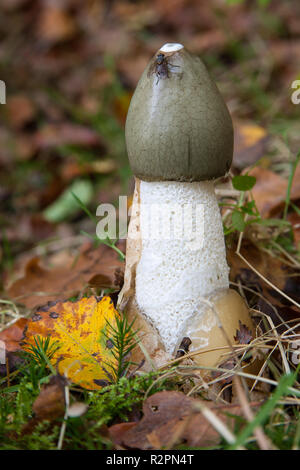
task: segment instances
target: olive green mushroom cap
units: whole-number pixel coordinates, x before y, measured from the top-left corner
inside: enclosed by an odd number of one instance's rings
[[[127,116],[125,133],[128,156],[133,173],[139,178],[146,181],[198,181],[214,179],[227,173],[231,165],[233,152],[233,131],[231,118],[225,103],[202,61],[197,57],[190,55],[181,44],[166,44],[157,53],[147,66],[138,84],[131,101]]]

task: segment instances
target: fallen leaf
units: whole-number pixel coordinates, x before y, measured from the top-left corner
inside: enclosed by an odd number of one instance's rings
[[[234,338],[237,343],[242,344],[249,344],[253,338],[253,336],[251,332],[247,326],[241,323],[240,319],[239,321],[239,328],[236,332],[236,336]]]
[[[26,134],[24,131],[23,133],[19,132],[19,133],[15,135],[14,150],[17,159],[20,160],[26,161],[31,159],[35,154],[37,149],[36,150],[36,145],[34,136],[31,134]]]
[[[232,250],[227,250],[227,258],[230,269],[230,280],[235,283],[238,283],[245,287],[244,292],[249,301],[252,305],[255,300],[255,308],[271,317],[276,328],[279,334],[282,334],[288,327],[281,322],[286,321],[292,327],[299,323],[299,309],[295,306],[278,291],[267,283],[253,270]],[[273,257],[267,253],[260,250],[248,240],[244,239],[243,244],[240,251],[243,256],[255,269],[278,289],[296,302],[300,303],[300,277],[299,270],[290,267],[285,264],[277,257]],[[256,291],[258,294],[256,299],[252,297]],[[296,331],[299,332],[299,327]]]
[[[281,205],[285,198],[287,187],[287,181],[283,178],[270,170],[260,167],[256,167],[248,173],[256,178],[256,183],[252,191],[253,198],[260,213],[264,218],[268,218],[274,215],[280,205]]]
[[[104,146],[98,133],[91,129],[78,124],[64,123],[58,124],[46,124],[35,134],[35,143],[38,148],[44,148],[55,147],[65,145],[80,145],[92,147],[97,146]]]
[[[143,54],[135,57],[125,56],[121,56],[118,63],[118,67],[121,73],[125,75],[126,79],[132,87],[135,87],[149,60],[149,58]],[[125,95],[124,103],[120,103],[120,101],[115,103],[115,108],[117,115],[121,114],[120,119],[123,124],[125,123],[124,116],[125,109],[123,108],[129,105],[128,100],[129,94],[127,98]],[[123,113],[123,119],[121,118]]]
[[[287,191],[288,181],[270,170],[260,167],[254,167],[248,174],[256,178],[256,184],[252,190],[252,194],[260,214],[265,218],[273,217],[283,209]],[[300,165],[298,165],[297,169],[296,169],[291,190],[291,200],[295,200],[300,198]]]
[[[68,301],[64,302],[50,302],[47,306],[40,308],[28,322],[25,333],[23,349],[30,351],[29,345],[35,345],[34,337],[39,336],[43,338],[51,337],[51,341],[56,341],[59,346],[58,350],[51,359],[52,364],[58,369],[59,374],[66,377],[73,382],[87,389],[100,389],[102,381],[110,381],[113,374],[111,367],[116,363],[113,353],[114,345],[107,347],[107,336],[110,330],[109,324],[114,326],[116,317],[119,313],[115,310],[112,299],[107,296],[100,298],[94,297],[84,298],[75,302]]]
[[[48,222],[55,223],[61,222],[74,215],[82,210],[78,203],[78,199],[80,200],[83,206],[88,206],[92,200],[93,194],[93,185],[89,179],[77,179],[67,188],[65,190],[53,203],[44,210],[43,215]],[[78,198],[76,201],[74,195]]]
[[[127,431],[136,426],[136,422],[129,422],[127,423],[121,423],[114,425],[109,428],[109,434],[111,439],[116,447],[122,447],[124,438],[125,438]]]
[[[230,371],[235,369],[237,364],[237,359],[236,357],[232,357],[222,363],[218,366],[222,369],[226,369]],[[220,385],[224,386],[232,383],[234,375],[230,375],[228,376],[223,378],[218,381]],[[211,375],[214,379],[220,377],[225,373],[222,371],[215,370],[216,371],[212,371]],[[230,400],[228,401],[231,401],[232,388],[229,389],[227,388],[223,391],[226,392],[230,392]]]
[[[64,390],[64,386],[66,382],[63,377],[57,376],[52,376],[50,379],[49,384],[43,385],[43,386],[39,395],[34,402],[32,409],[36,416],[39,421],[46,420],[52,421],[53,420],[64,415],[65,407]]]
[[[214,29],[206,32],[202,31],[199,33],[194,34],[185,42],[185,46],[191,53],[198,54],[202,53],[208,50],[210,51],[217,50],[221,49],[224,44],[226,37],[225,33],[219,29]]]
[[[88,285],[90,280],[93,276],[100,275],[105,276],[107,286],[109,285],[108,280],[110,280],[110,287],[118,289],[120,282],[120,277],[124,267],[124,262],[119,260],[119,256],[114,250],[107,246],[102,244],[95,250],[90,243],[83,247],[78,259],[73,260],[69,264],[56,267],[55,269],[49,270],[41,266],[39,258],[34,258],[26,265],[24,277],[14,282],[8,290],[8,294],[10,298],[15,300],[29,308],[33,308],[60,297],[67,298],[75,295]]]
[[[2,0],[2,4],[1,6],[4,11],[10,11],[15,10],[21,7],[26,3],[29,1],[27,0]]]
[[[46,238],[50,237],[53,233],[54,229],[54,225],[44,219],[39,213],[35,213],[31,215],[27,213],[19,216],[18,225],[14,224],[7,228],[6,233],[6,239],[11,243],[17,242],[30,243],[37,243]],[[0,239],[2,239],[1,234]]]
[[[79,176],[87,174],[95,174],[93,173],[106,174],[113,172],[117,167],[116,162],[112,159],[98,160],[94,162],[88,163],[80,163],[75,160],[70,159],[64,163],[61,169],[61,173],[63,180],[69,181]]]
[[[274,62],[274,67],[279,68],[281,72],[280,75],[280,85],[290,87],[291,82],[293,81],[299,72],[300,48],[300,42],[298,37],[294,39],[290,38],[288,39],[278,39],[271,42],[269,52],[271,57]],[[295,11],[293,17],[299,17]]]
[[[216,445],[220,442],[221,438],[218,432],[216,431],[199,410],[199,404],[204,405],[208,408],[225,424],[232,430],[234,426],[234,418],[227,416],[226,413],[234,415],[241,415],[241,408],[236,405],[216,405],[212,402],[205,402],[187,396],[181,392],[175,391],[163,391],[153,395],[144,402],[143,409],[143,418],[137,423],[123,423],[114,425],[109,428],[110,436],[116,446],[130,448],[146,450],[153,449],[168,449],[173,447],[182,443],[190,447],[206,447]]]
[[[46,420],[50,422],[56,421],[59,419],[63,418],[65,411],[65,401],[64,388],[67,382],[64,378],[58,375],[56,375],[51,377],[49,383],[43,385],[39,395],[34,402],[32,408],[34,415],[22,428],[22,434],[27,434],[32,432],[37,424]]]
[[[77,30],[74,20],[68,12],[54,5],[52,5],[45,3],[43,9],[39,18],[37,35],[42,39],[48,42],[55,43],[59,42],[64,41],[73,37]]]
[[[13,128],[19,129],[25,126],[26,124],[34,119],[36,112],[35,108],[31,100],[27,96],[19,94],[21,95],[14,95],[8,98],[6,106],[6,110],[9,123]]]
[[[13,352],[17,351],[21,349],[20,342],[24,337],[24,329],[27,323],[28,319],[24,318],[21,318],[9,327],[0,332],[0,340],[5,343],[5,348],[7,352]]]
[[[124,93],[120,96],[117,96],[114,101],[113,105],[115,114],[119,121],[125,126],[126,118],[130,102],[132,97],[132,93],[126,92],[128,93]],[[143,70],[147,64],[147,61],[142,61]],[[140,72],[139,67],[140,69],[140,64],[138,67],[138,71],[136,74]],[[131,75],[132,73],[132,68],[127,67],[129,68]],[[137,83],[138,80],[137,80],[133,83]],[[137,66],[136,62],[134,66]]]
[[[240,251],[241,254],[253,267],[257,271],[276,287],[299,303],[300,299],[300,293],[299,272],[283,263],[278,257],[274,257],[261,250],[255,245],[245,238]],[[273,303],[281,302],[285,304],[289,304],[289,300],[285,300],[283,296],[269,285],[236,254],[234,249],[227,249],[227,260],[230,267],[230,281],[244,285],[258,292]]]
[[[102,274],[98,274],[92,277],[89,281],[89,285],[92,287],[103,288],[101,289],[107,288],[118,287],[120,290],[124,282],[124,275],[123,271],[119,268],[116,268],[114,272],[114,279],[113,284],[111,279],[107,276]]]
[[[24,360],[19,354],[15,352],[5,351],[5,342],[4,345],[4,352],[1,344],[0,342],[0,354],[4,353],[5,357],[5,361],[4,364],[1,360],[0,367],[0,376],[5,377],[7,378],[7,382],[9,385],[9,379],[10,373],[23,364],[24,364]]]
[[[233,166],[239,169],[242,169],[253,164],[263,156],[266,150],[269,137],[265,129],[254,124],[247,124],[235,121],[234,124],[234,145]]]
[[[275,300],[272,304],[266,301],[265,298],[259,298],[257,304],[256,308],[260,311],[269,316],[272,320],[276,328],[277,332],[281,335],[286,334],[287,329],[292,328],[293,340],[298,341],[300,338],[300,333],[299,318],[300,320],[299,308],[295,306],[289,306],[281,304],[279,298],[276,303]],[[280,353],[277,349],[277,353],[280,359]],[[285,322],[286,324],[282,323]]]

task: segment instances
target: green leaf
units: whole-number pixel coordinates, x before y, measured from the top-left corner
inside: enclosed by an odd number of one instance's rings
[[[54,223],[62,221],[71,216],[77,213],[80,209],[78,202],[79,199],[83,205],[88,205],[92,198],[93,192],[93,188],[92,183],[88,180],[81,180],[83,179],[74,181],[72,185],[66,189],[60,197],[49,206],[45,210],[43,214],[46,219],[47,220]],[[75,194],[77,197],[77,201],[74,197]]]
[[[300,160],[300,150],[297,154],[296,158],[291,164],[291,169],[288,182],[287,195],[286,193],[285,206],[283,215],[283,219],[286,219],[290,203],[291,195],[291,190],[295,173],[295,172]]]
[[[241,209],[244,213],[246,213],[250,215],[257,215],[257,214],[254,210],[255,207],[256,209],[255,202],[256,201],[250,201],[244,205]]]
[[[241,232],[245,229],[245,224],[244,217],[242,213],[238,211],[234,211],[232,214],[232,224],[235,229]]]
[[[237,190],[242,191],[247,191],[251,190],[254,186],[256,182],[256,178],[252,176],[246,175],[237,175],[239,176],[234,176],[232,180],[233,187]]]

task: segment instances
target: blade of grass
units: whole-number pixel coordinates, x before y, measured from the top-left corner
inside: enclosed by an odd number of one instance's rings
[[[259,426],[264,424],[265,421],[269,418],[272,411],[275,407],[277,403],[283,395],[288,394],[288,387],[292,386],[297,376],[295,373],[283,376],[274,392],[266,403],[262,406],[260,410],[254,418],[243,430],[237,437],[236,442],[229,447],[230,450],[234,450],[241,446],[245,444],[248,437],[252,435],[253,431]]]
[[[289,177],[287,191],[285,200],[285,204],[283,216],[283,219],[286,219],[290,202],[291,194],[291,190],[294,177],[297,166],[300,160],[300,151],[299,151],[296,156],[296,158],[291,164],[291,171]]]
[[[97,223],[97,219],[96,216],[93,215],[88,208],[74,192],[71,192],[72,195],[80,207],[88,216],[93,222]]]

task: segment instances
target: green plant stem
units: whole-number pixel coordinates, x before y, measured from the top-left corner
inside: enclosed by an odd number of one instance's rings
[[[296,156],[296,158],[291,164],[291,171],[289,177],[287,191],[285,201],[285,205],[283,215],[283,219],[285,220],[287,216],[288,210],[290,204],[291,194],[291,190],[294,177],[297,166],[300,160],[300,151],[299,151]]]

